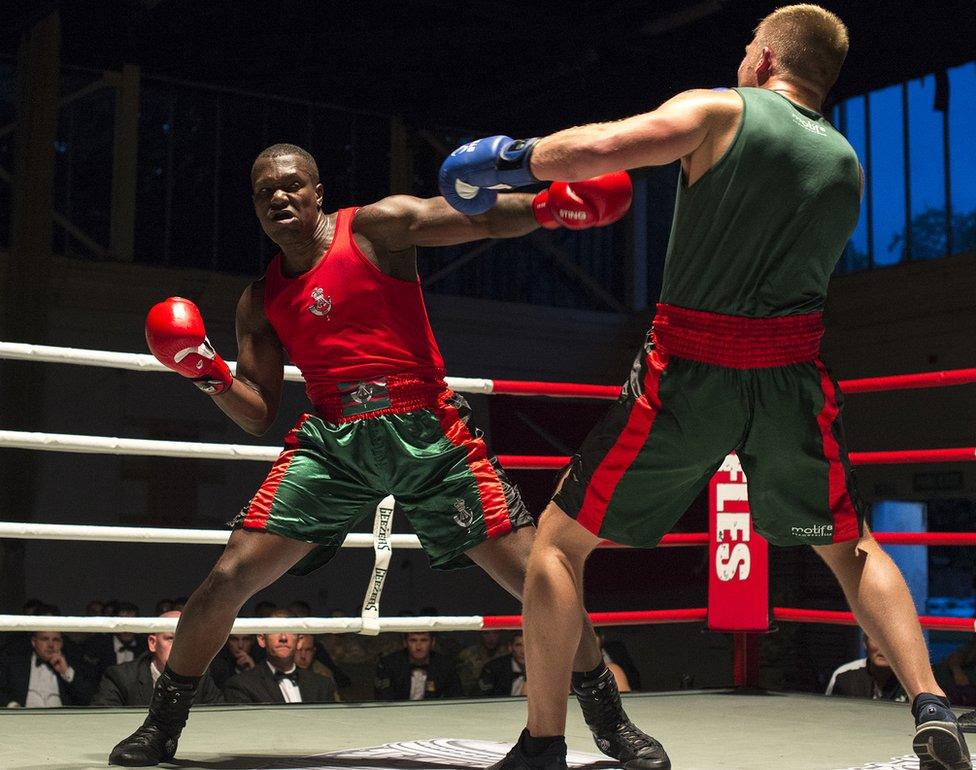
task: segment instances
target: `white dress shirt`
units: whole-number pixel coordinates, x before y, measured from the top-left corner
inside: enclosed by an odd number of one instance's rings
[[[59,707],[63,705],[61,700],[58,681],[59,675],[48,665],[37,665],[37,658],[36,653],[32,653],[30,660],[30,673],[25,707],[38,707],[42,708]],[[63,677],[65,681],[70,683],[74,677],[74,670],[69,667]]]
[[[119,664],[132,661],[135,657],[135,652],[130,649],[122,649],[123,642],[115,634],[112,638],[115,654],[116,664]]]
[[[425,700],[427,678],[427,669],[424,667],[416,667],[412,669],[411,676],[409,700],[414,701]]]
[[[297,684],[286,678],[283,678],[278,681],[278,685],[284,697],[285,703],[299,703],[303,701]],[[266,661],[266,664],[274,675],[277,671],[271,663]],[[294,664],[285,674],[292,674],[298,669]]]
[[[510,695],[513,696],[523,696],[526,681],[525,672],[517,663],[513,656],[511,663],[511,668],[516,677],[513,678]]]

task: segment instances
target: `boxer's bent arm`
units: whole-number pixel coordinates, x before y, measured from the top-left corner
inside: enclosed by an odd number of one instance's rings
[[[539,180],[577,181],[613,171],[667,164],[689,156],[703,144],[715,128],[737,118],[742,102],[734,91],[691,90],[677,95],[653,111],[614,122],[592,124],[568,129],[543,138],[536,144],[531,157],[531,171]]]
[[[441,197],[424,199],[405,195],[391,196],[358,210],[352,228],[373,242],[392,252],[416,246],[449,246],[486,238],[505,238],[525,235],[539,227],[532,211],[533,195],[524,193],[501,194],[495,206],[484,214],[469,217],[456,211]]]
[[[238,304],[236,318],[238,349],[236,376],[230,389],[213,397],[219,408],[241,427],[251,435],[262,435],[275,419],[280,401],[283,377],[284,353],[280,342],[263,309],[263,280],[252,283],[245,290]]]

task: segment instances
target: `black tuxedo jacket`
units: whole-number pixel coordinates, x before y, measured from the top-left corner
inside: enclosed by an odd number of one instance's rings
[[[509,654],[491,660],[483,667],[478,680],[479,693],[483,696],[511,696],[511,690],[516,674],[512,668],[513,655]]]
[[[150,667],[152,653],[146,652],[130,662],[111,666],[106,669],[96,692],[91,702],[91,706],[117,707],[149,705],[154,687]],[[223,697],[208,672],[202,677],[194,699],[194,703],[223,703]]]
[[[33,657],[29,654],[8,657],[0,663],[0,709],[11,702],[17,702],[23,707],[26,703]],[[60,698],[63,706],[81,706],[88,705],[95,688],[94,682],[80,661],[74,660],[66,656],[69,666],[74,669],[75,674],[71,684],[57,675]]]
[[[406,649],[381,657],[377,667],[375,688],[377,700],[409,700],[412,671],[412,667]],[[424,699],[433,699],[463,697],[463,691],[453,660],[447,656],[431,651],[427,668],[427,679]]]
[[[224,688],[225,701],[231,703],[286,703],[278,683],[266,662],[261,662],[252,669],[236,674],[226,681]],[[329,679],[310,670],[296,669],[298,688],[304,703],[335,702],[335,687]]]
[[[97,682],[106,669],[111,666],[117,665],[114,644],[114,634],[103,634],[94,634],[85,641],[83,648],[84,659],[89,669],[89,676]],[[137,635],[135,639],[136,648],[134,652],[134,660],[147,651],[145,636]]]

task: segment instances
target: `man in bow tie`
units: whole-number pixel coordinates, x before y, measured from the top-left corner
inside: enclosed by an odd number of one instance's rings
[[[72,705],[87,705],[94,690],[94,683],[89,677],[83,667],[69,660],[64,653],[62,634],[57,631],[36,631],[31,636],[32,652],[27,656],[11,656],[0,663],[0,704],[9,707],[58,707]]]
[[[133,661],[147,651],[145,638],[130,632],[118,632],[114,634],[95,634],[86,640],[84,646],[84,658],[89,670],[89,676],[93,681],[98,682],[108,667]],[[120,602],[115,617],[138,617],[140,613],[137,606],[129,602]]]
[[[377,666],[375,688],[377,700],[419,700],[462,697],[463,693],[459,677],[453,659],[433,650],[434,638],[430,632],[404,633],[404,649],[382,657]]]
[[[225,700],[232,703],[289,703],[334,702],[336,689],[331,680],[311,670],[298,669],[295,662],[298,634],[273,632],[256,636],[258,643],[266,652],[266,660],[228,679],[224,687]],[[276,610],[271,617],[294,617],[289,610]]]

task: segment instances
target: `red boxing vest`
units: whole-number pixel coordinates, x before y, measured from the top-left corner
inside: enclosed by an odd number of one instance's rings
[[[264,311],[291,360],[303,374],[309,399],[314,404],[325,403],[336,395],[336,384],[373,380],[384,376],[410,375],[423,380],[436,381],[444,377],[444,363],[430,326],[419,280],[405,281],[386,275],[367,259],[353,239],[352,224],[356,208],[338,210],[333,242],[322,259],[310,270],[294,278],[284,276],[281,269],[281,253],[274,257],[265,274]]]

